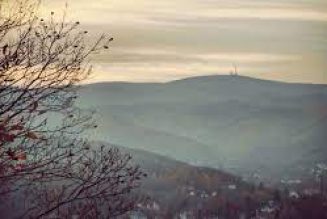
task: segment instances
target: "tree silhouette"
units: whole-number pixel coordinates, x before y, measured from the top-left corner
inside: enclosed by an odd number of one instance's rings
[[[71,215],[90,217],[111,217],[123,214],[133,208],[135,200],[131,194],[132,190],[138,186],[140,180],[144,175],[137,166],[131,164],[129,155],[121,154],[118,149],[96,146],[81,137],[89,128],[96,128],[95,122],[92,117],[93,112],[80,109],[75,104],[77,96],[78,85],[90,75],[92,69],[89,64],[90,56],[108,48],[112,38],[102,35],[91,43],[87,39],[88,32],[80,29],[79,22],[66,22],[65,15],[60,22],[56,21],[54,12],[51,12],[49,19],[39,18],[37,14],[39,2],[35,0],[1,0],[0,5],[0,207],[5,208],[16,202],[15,216],[39,218],[47,216],[60,217]]]

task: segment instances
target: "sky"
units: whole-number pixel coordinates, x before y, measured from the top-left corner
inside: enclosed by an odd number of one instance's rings
[[[229,74],[235,64],[240,75],[279,81],[307,83],[327,83],[327,0],[174,0],[44,0],[40,11],[45,16],[51,11],[55,11],[57,15],[61,13],[68,2],[68,14],[71,21],[78,20],[83,24],[83,28],[88,29],[92,37],[97,34],[106,33],[115,38],[108,52],[100,54],[93,58],[94,73],[89,82],[109,81],[156,82],[164,82],[194,76],[214,74]]]

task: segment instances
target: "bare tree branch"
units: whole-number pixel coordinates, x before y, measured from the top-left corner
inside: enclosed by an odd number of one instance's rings
[[[12,1],[0,1],[0,191],[1,197],[9,196],[14,201],[25,194],[22,204],[23,208],[18,211],[23,217],[42,217],[50,215],[62,216],[66,214],[79,214],[83,211],[77,206],[81,206],[94,214],[103,217],[122,214],[133,208],[134,199],[129,195],[133,189],[138,187],[139,181],[144,175],[139,168],[130,164],[131,157],[120,153],[117,149],[91,146],[89,142],[82,138],[84,132],[91,128],[96,128],[92,111],[81,110],[75,103],[77,97],[76,92],[80,83],[90,75],[91,67],[88,63],[91,55],[109,48],[109,44],[113,39],[104,35],[100,36],[93,44],[87,43],[88,32],[79,28],[79,22],[67,23],[64,18],[58,23],[52,11],[48,20],[38,17],[36,13],[39,3],[33,0],[14,0]]]

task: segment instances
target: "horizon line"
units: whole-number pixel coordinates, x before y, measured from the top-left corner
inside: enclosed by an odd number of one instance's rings
[[[226,77],[244,78],[269,82],[280,83],[284,84],[303,85],[310,85],[327,86],[327,83],[303,82],[296,82],[270,79],[260,78],[258,77],[239,74],[235,75],[228,74],[224,73],[226,74],[212,74],[200,75],[183,77],[179,79],[175,79],[166,81],[158,82],[160,81],[130,81],[126,80],[126,81],[122,80],[112,81],[102,81],[92,82],[82,83],[78,86],[83,86],[101,84],[116,84],[120,83],[129,84],[167,84],[180,81],[191,79],[201,78],[208,77]]]

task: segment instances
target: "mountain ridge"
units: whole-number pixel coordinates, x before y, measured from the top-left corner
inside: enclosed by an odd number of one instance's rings
[[[140,82],[122,81],[114,81],[98,82],[94,82],[81,85],[83,87],[87,86],[100,85],[106,85],[110,84],[115,85],[143,85],[148,84],[161,85],[181,82],[194,80],[201,79],[226,79],[235,78],[239,79],[256,81],[267,82],[282,84],[291,85],[297,85],[318,86],[327,86],[327,84],[319,83],[294,82],[289,82],[278,80],[272,80],[254,77],[242,75],[236,75],[218,74],[216,75],[208,75],[192,76],[184,78],[169,81],[163,82],[158,82],[144,81]]]

